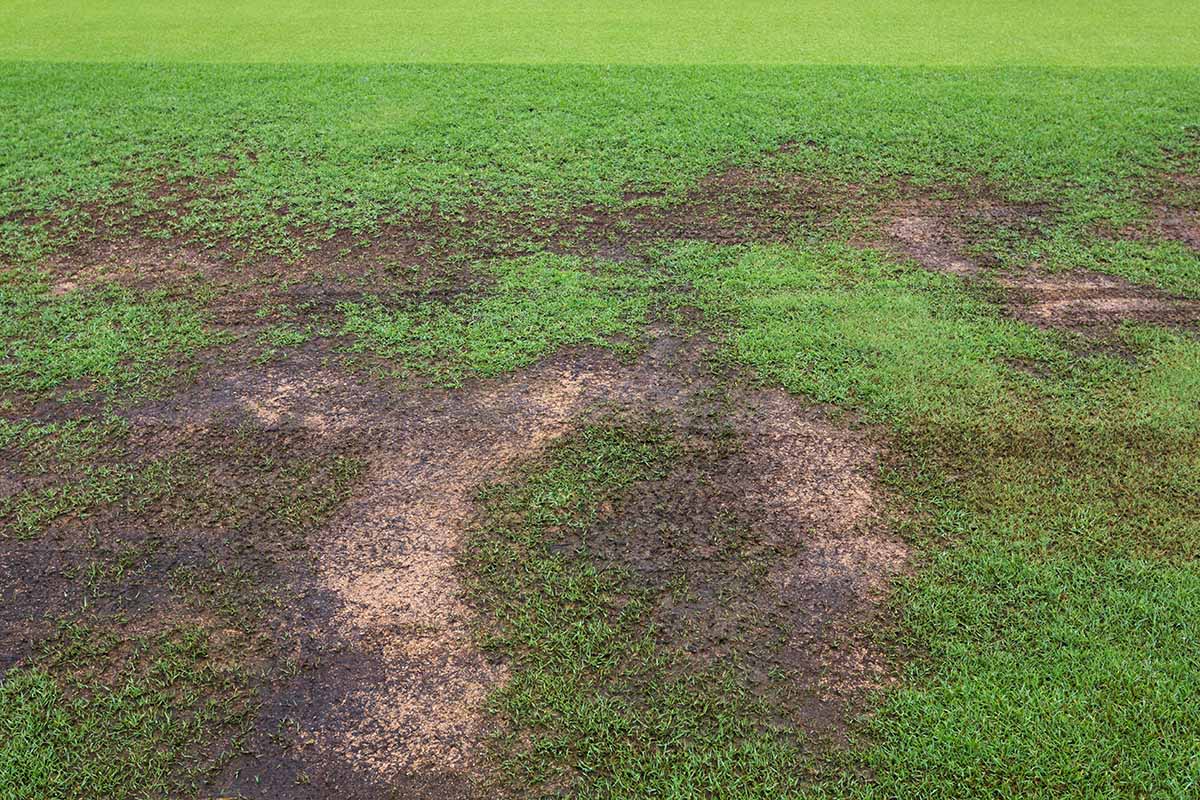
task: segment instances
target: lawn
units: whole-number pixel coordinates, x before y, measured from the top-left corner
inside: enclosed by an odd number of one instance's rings
[[[308,3],[9,3],[0,35],[0,708],[0,798],[764,797],[1194,797],[1200,789],[1200,89],[1200,21],[1183,3],[641,3]]]

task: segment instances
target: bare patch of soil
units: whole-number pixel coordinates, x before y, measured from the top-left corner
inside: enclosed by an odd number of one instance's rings
[[[363,485],[317,543],[320,584],[342,605],[331,623],[348,648],[379,664],[381,680],[352,688],[314,735],[318,745],[385,780],[437,770],[472,771],[490,723],[482,714],[482,699],[505,677],[504,665],[490,663],[476,650],[470,630],[475,616],[464,601],[456,572],[457,554],[476,490],[511,463],[532,457],[554,438],[568,432],[588,410],[606,403],[636,406],[686,394],[687,380],[662,367],[679,343],[663,339],[641,365],[628,369],[607,356],[583,354],[574,358],[558,358],[514,378],[480,383],[472,391],[424,409],[417,418],[398,425],[393,443],[377,455]]]
[[[994,200],[945,200],[922,198],[905,200],[888,207],[881,216],[888,247],[932,270],[975,280],[992,279],[1004,291],[1006,308],[1014,317],[1040,326],[1106,336],[1121,322],[1134,321],[1177,327],[1193,326],[1200,317],[1200,303],[1171,295],[1155,288],[1136,285],[1117,277],[1079,270],[1053,273],[1044,272],[1036,264],[1019,271],[1000,271],[992,260],[976,251],[980,233],[1002,228],[1018,231],[1035,226],[1044,213],[1042,207],[1005,204]]]
[[[887,211],[888,220],[882,229],[901,253],[936,271],[967,277],[979,275],[985,268],[978,258],[969,253],[969,241],[958,222],[961,212],[954,202],[931,200],[908,200],[896,204]]]
[[[1039,326],[1062,328],[1082,332],[1104,333],[1121,322],[1132,321],[1183,328],[1195,326],[1200,319],[1200,302],[1174,296],[1151,287],[1139,286],[1117,277],[1081,270],[1052,273],[1041,272],[1034,266],[1022,272],[1001,275],[997,279],[1009,292],[1008,309],[1018,318]]]
[[[1159,237],[1180,242],[1195,251],[1200,253],[1200,175],[1193,171],[1170,173],[1161,177],[1157,194],[1148,200],[1152,212],[1151,231]]]

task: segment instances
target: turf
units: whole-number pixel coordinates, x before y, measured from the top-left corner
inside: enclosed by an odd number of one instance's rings
[[[410,63],[816,63],[923,65],[1037,64],[1084,66],[1137,65],[1195,65],[1200,51],[1200,26],[1186,8],[1167,0],[1039,3],[1028,0],[1007,3],[853,0],[849,2],[757,0],[733,4],[704,0],[686,0],[669,4],[611,0],[583,4],[532,0],[424,3],[360,0],[335,7],[313,0],[207,3],[196,0],[165,5],[139,0],[45,4],[20,0],[8,0],[1,7],[8,22],[0,39],[0,59],[103,61]]]
[[[1056,253],[1077,253],[1081,226],[1098,221],[1124,222],[1147,213],[1135,190],[1148,173],[1169,168],[1168,154],[1194,151],[1198,129],[1192,101],[1200,89],[1196,70],[908,69],[825,67],[582,67],[58,65],[0,65],[0,245],[13,256],[36,254],[50,243],[68,239],[99,214],[115,233],[129,228],[164,237],[181,231],[208,243],[230,238],[256,250],[298,252],[308,239],[341,230],[363,231],[417,208],[459,211],[475,205],[553,215],[580,202],[617,203],[625,190],[677,192],[725,165],[761,163],[765,154],[789,142],[813,145],[793,148],[779,164],[866,184],[882,179],[959,184],[982,178],[1007,194],[1064,206],[1063,229],[1052,233]]]
[[[914,552],[875,644],[899,667],[833,746],[812,741],[732,663],[697,670],[685,643],[666,635],[653,605],[685,586],[647,586],[596,543],[631,498],[683,464],[699,433],[615,416],[556,432],[475,497],[457,570],[473,607],[472,640],[506,665],[508,678],[485,702],[493,733],[476,769],[483,791],[518,797],[1192,797],[1200,784],[1200,572],[1200,347],[1194,330],[1148,321],[1079,332],[1022,322],[996,279],[1001,269],[1094,270],[1185,297],[1200,297],[1200,249],[1157,225],[1164,215],[1194,213],[1200,146],[1200,17],[1180,3],[586,3],[32,3],[6,1],[0,48],[0,538],[13,600],[0,683],[0,797],[315,796],[340,781],[348,798],[423,787],[362,785],[348,772],[309,786],[321,763],[293,706],[320,668],[352,669],[310,623],[328,612],[328,590],[312,588],[316,534],[409,437],[415,411],[468,400],[567,352],[631,362],[661,333],[705,342],[707,361],[693,366],[717,395],[780,389],[842,424],[867,427],[887,454],[878,471],[893,511],[886,521]],[[880,217],[898,197],[955,203],[970,195],[1025,214],[974,230],[973,253],[991,266],[970,280],[929,269],[880,245]],[[829,217],[805,207],[764,241],[697,241],[726,221],[703,217],[699,237],[645,229],[629,209],[664,213],[693,197],[740,193],[744,175],[782,184],[799,176]],[[335,390],[345,380],[379,402],[366,434],[341,420],[363,412]],[[313,387],[330,390],[342,405],[301,407],[295,425],[270,415]],[[116,243],[160,261],[144,275],[99,246]],[[178,411],[192,393],[213,403],[198,420]],[[736,208],[751,217],[780,211],[749,199]],[[249,418],[231,397],[261,400]]]

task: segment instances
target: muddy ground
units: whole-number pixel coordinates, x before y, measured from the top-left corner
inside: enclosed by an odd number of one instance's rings
[[[59,293],[109,280],[203,298],[214,325],[240,339],[205,353],[198,370],[160,397],[120,408],[128,435],[102,447],[95,461],[122,464],[172,458],[174,478],[142,504],[114,504],[54,519],[40,536],[0,538],[0,671],[34,659],[59,620],[82,620],[122,639],[192,623],[210,632],[212,661],[238,663],[237,680],[254,699],[252,719],[236,751],[212,763],[209,794],[246,797],[466,797],[487,784],[487,740],[499,722],[485,711],[484,700],[508,676],[508,665],[477,647],[478,612],[464,593],[460,551],[474,522],[480,489],[536,462],[551,445],[596,420],[653,421],[686,446],[667,478],[639,484],[597,524],[587,548],[597,563],[628,569],[644,587],[663,587],[654,611],[669,640],[699,664],[737,658],[749,684],[767,687],[782,668],[789,677],[781,714],[816,741],[841,737],[850,714],[897,673],[888,644],[890,587],[913,567],[910,549],[892,530],[897,509],[879,483],[890,455],[885,435],[715,364],[709,336],[659,321],[633,361],[596,348],[571,348],[500,379],[471,379],[459,389],[404,385],[343,363],[337,338],[317,339],[269,361],[247,343],[276,317],[260,310],[284,305],[320,322],[343,300],[387,290],[438,302],[487,289],[470,260],[549,249],[611,260],[638,260],[653,244],[683,238],[715,242],[786,241],[864,212],[873,222],[860,242],[991,288],[1008,314],[1028,322],[1101,338],[1125,320],[1194,328],[1200,304],[1101,274],[1000,268],[975,246],[989,228],[1034,237],[1055,209],[1003,202],[982,189],[947,200],[901,186],[879,203],[868,188],[734,169],[705,180],[680,200],[631,195],[622,209],[579,208],[561,220],[497,220],[475,211],[452,224],[432,216],[391,223],[359,247],[341,239],[323,243],[298,261],[249,257],[235,248],[107,234],[104,225],[45,262]],[[65,402],[16,398],[8,413],[50,421],[94,412],[107,401],[87,397]],[[31,471],[18,452],[3,453],[0,481],[6,493],[56,478]],[[1163,211],[1158,232],[1196,247],[1193,210]],[[691,589],[684,598],[666,589],[683,576]]]

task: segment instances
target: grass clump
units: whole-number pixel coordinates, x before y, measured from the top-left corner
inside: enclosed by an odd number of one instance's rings
[[[143,394],[170,376],[177,368],[173,360],[191,355],[214,340],[214,334],[206,329],[195,307],[157,293],[141,296],[129,289],[112,285],[54,295],[43,275],[24,271],[0,272],[0,338],[4,339],[0,368],[0,391],[41,393],[86,382],[113,395],[119,391],[125,396]]]
[[[339,307],[344,316],[343,333],[356,337],[352,350],[371,353],[397,363],[400,373],[428,375],[443,383],[456,384],[468,375],[491,377],[531,364],[538,358],[568,344],[590,344],[628,353],[641,334],[658,280],[653,275],[611,263],[592,264],[573,256],[544,255],[489,264],[486,269],[495,282],[482,297],[446,304],[425,304],[412,307],[389,308],[380,302],[344,303]]]
[[[246,698],[235,675],[212,662],[208,633],[192,625],[137,639],[127,653],[119,645],[120,637],[110,632],[66,624],[35,664],[16,668],[0,679],[0,797],[11,800],[78,800],[158,797],[187,791],[212,763],[212,754],[204,750],[219,734],[240,729]]]
[[[1154,286],[1177,295],[1200,299],[1200,255],[1180,242],[1124,239],[1113,239],[1073,235],[1060,229],[1031,247],[1029,255],[1047,268],[1055,270],[1086,269],[1118,276],[1137,284]]]

